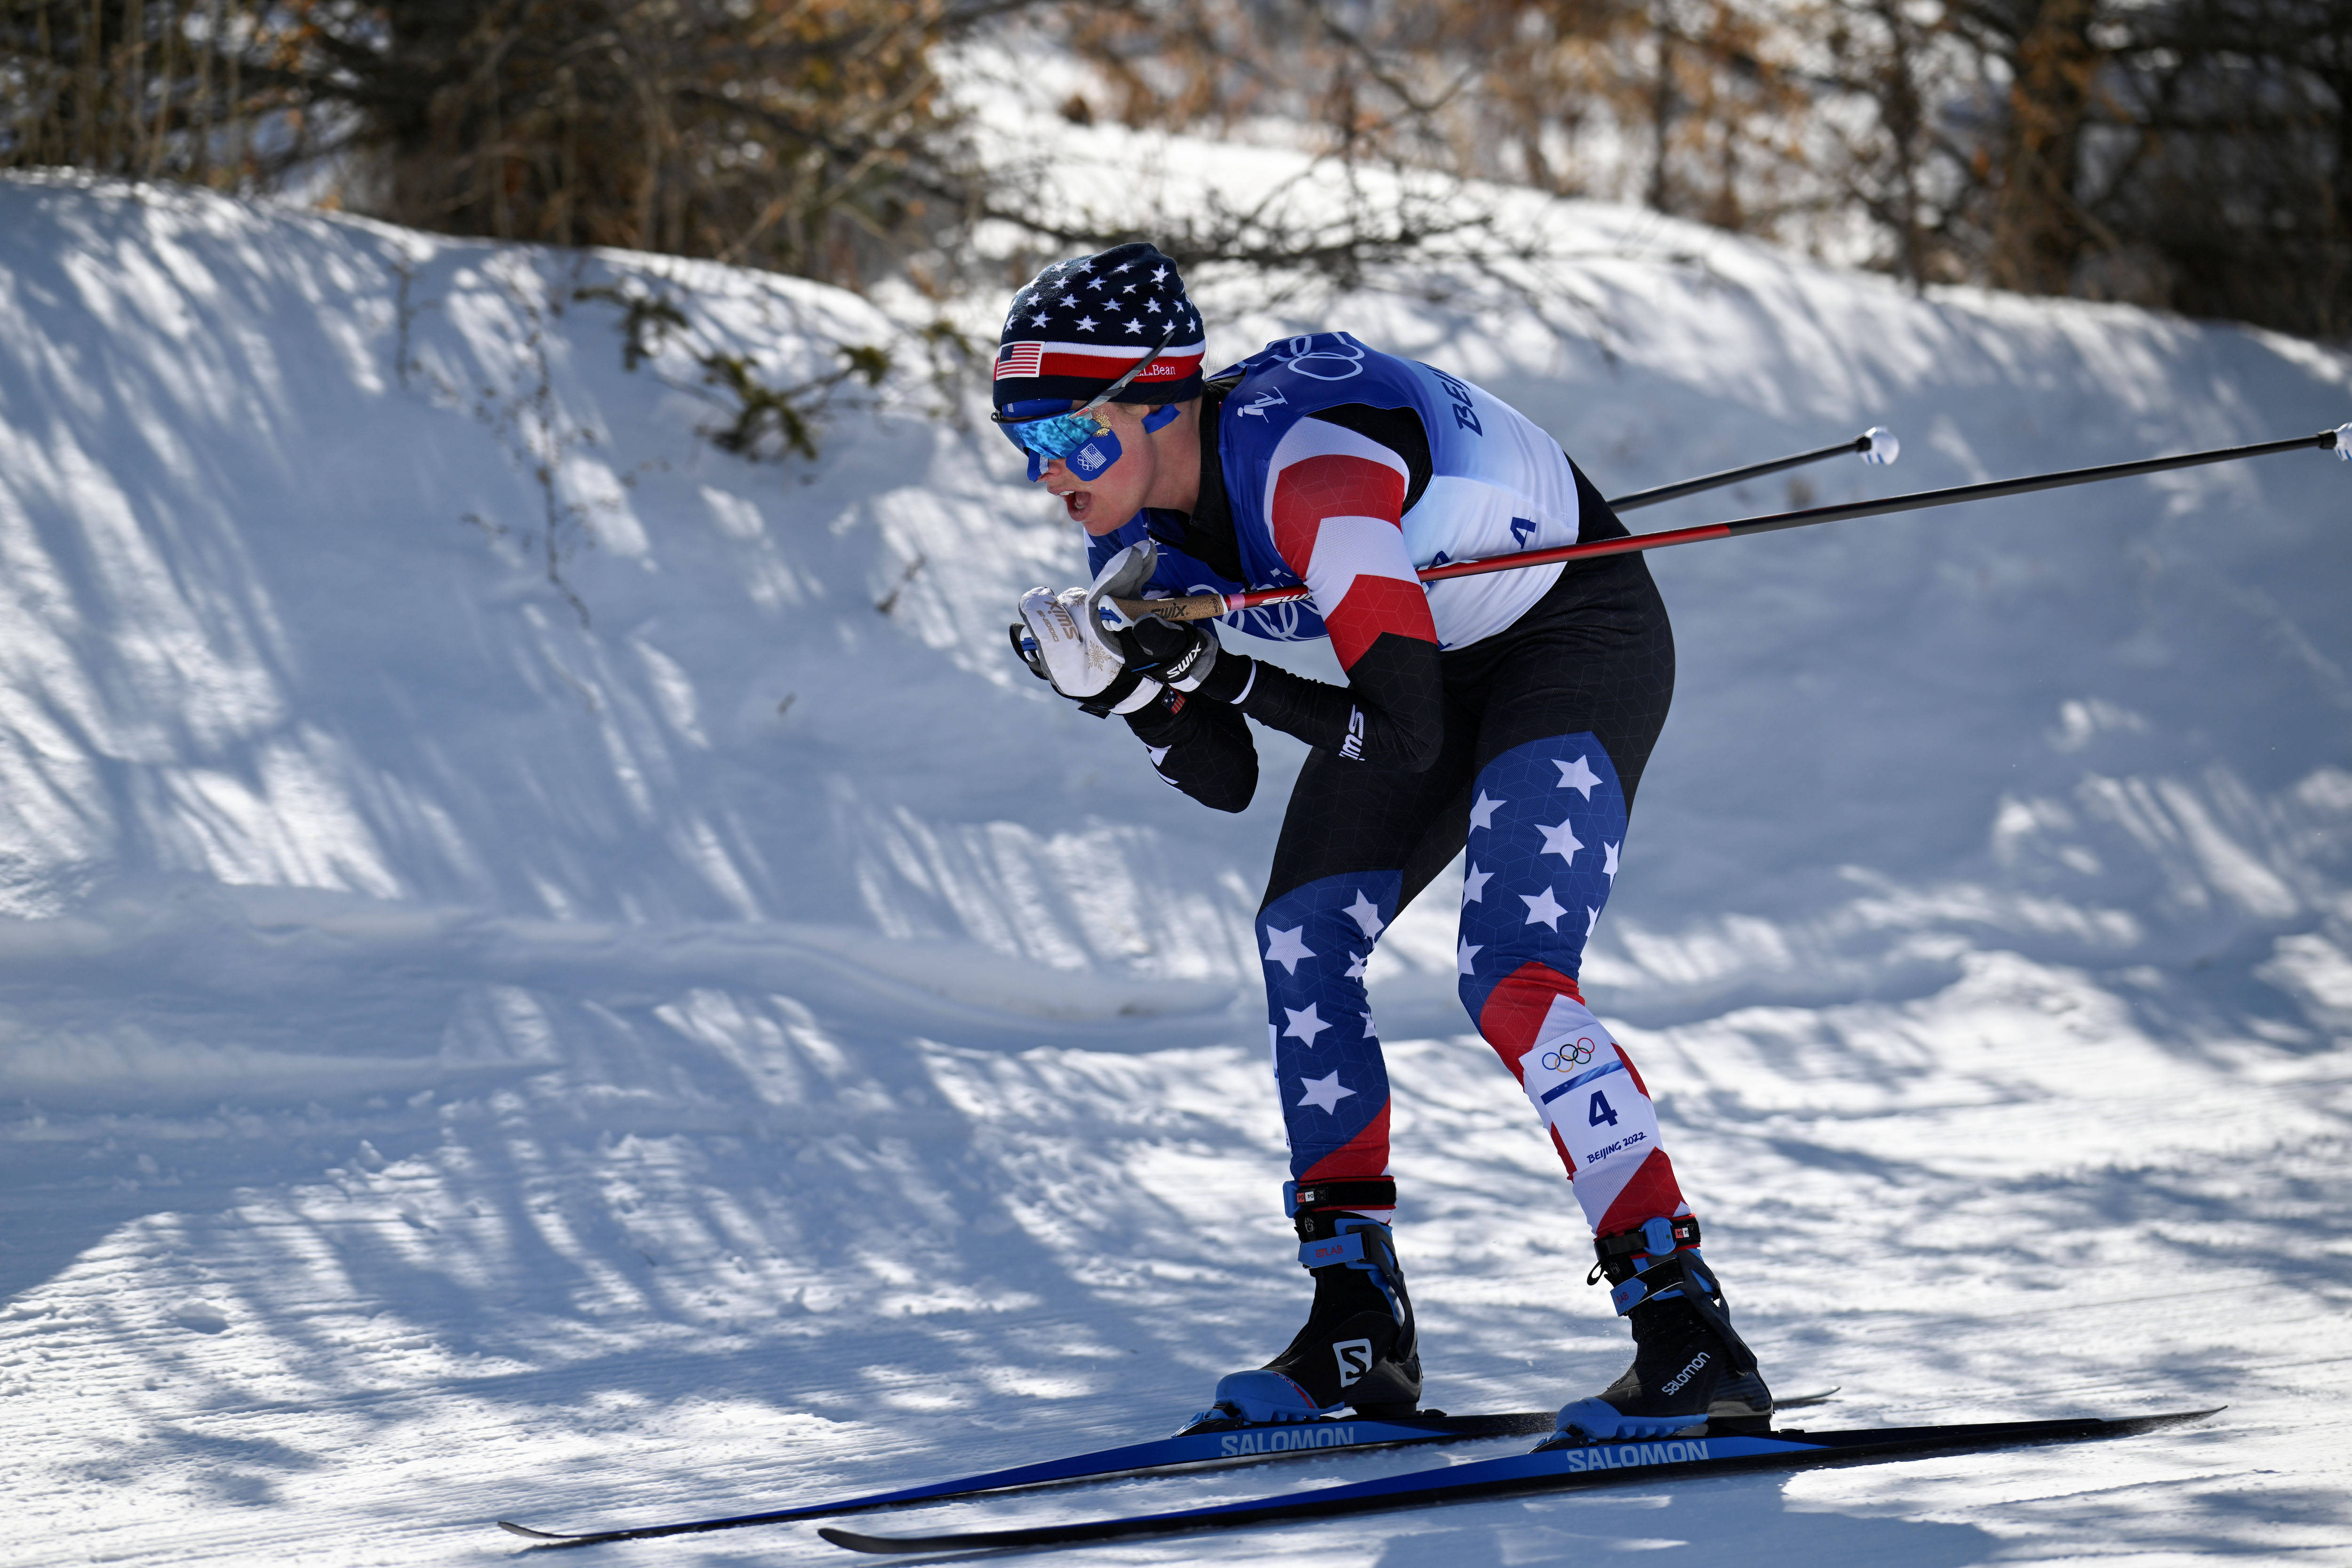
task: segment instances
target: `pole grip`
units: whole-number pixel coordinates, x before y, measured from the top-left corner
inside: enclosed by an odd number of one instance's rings
[[[1219,618],[1230,612],[1226,596],[1212,593],[1149,600],[1113,599],[1113,603],[1129,621],[1154,616],[1172,622],[1184,622]]]

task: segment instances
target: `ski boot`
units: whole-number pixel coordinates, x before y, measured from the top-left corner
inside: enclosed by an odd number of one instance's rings
[[[1639,1230],[1597,1240],[1595,1278],[1607,1277],[1618,1312],[1630,1320],[1637,1352],[1631,1367],[1598,1395],[1572,1402],[1559,1411],[1554,1436],[1538,1447],[1556,1448],[1612,1441],[1769,1431],[1774,1404],[1750,1352],[1731,1326],[1717,1279],[1701,1260],[1697,1221],[1685,1217],[1651,1219]]]
[[[1217,1384],[1212,1406],[1187,1422],[1181,1432],[1221,1430],[1241,1426],[1311,1420],[1348,1405],[1370,1417],[1407,1415],[1417,1406],[1422,1384],[1413,1313],[1388,1225],[1336,1205],[1347,1202],[1383,1209],[1394,1206],[1394,1184],[1385,1178],[1285,1187],[1301,1244],[1299,1258],[1316,1283],[1308,1321],[1286,1349],[1260,1370],[1229,1373]]]

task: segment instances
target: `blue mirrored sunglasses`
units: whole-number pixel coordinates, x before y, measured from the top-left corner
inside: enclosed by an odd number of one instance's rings
[[[999,427],[1019,449],[1046,460],[1068,458],[1092,438],[1108,433],[1108,427],[1092,412],[1092,405],[1084,412],[1069,410],[1067,399],[1036,399],[1012,403],[998,414]]]

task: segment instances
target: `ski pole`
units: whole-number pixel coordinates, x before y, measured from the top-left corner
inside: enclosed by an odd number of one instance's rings
[[[1858,455],[1868,464],[1893,465],[1900,455],[1900,443],[1893,432],[1875,426],[1852,440],[1805,452],[1659,487],[1608,500],[1611,510],[1621,512],[1725,487],[1848,453]]]
[[[2309,437],[1919,492],[1882,500],[1810,508],[1735,521],[1423,567],[1416,574],[1424,582],[1651,550],[1671,546],[1943,506],[2304,449],[2334,450],[2339,458],[2352,461],[2352,421]],[[1311,591],[1303,586],[1251,590],[1233,595],[1206,594],[1147,601],[1117,601],[1129,618],[1150,616],[1178,621],[1214,618],[1249,608],[1307,598]]]

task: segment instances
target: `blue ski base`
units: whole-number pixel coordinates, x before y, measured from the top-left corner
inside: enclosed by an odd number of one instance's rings
[[[1453,1416],[1433,1412],[1389,1420],[1329,1419],[1192,1433],[899,1489],[793,1509],[580,1533],[551,1532],[502,1520],[496,1522],[509,1533],[540,1543],[573,1545],[642,1539],[793,1521],[1003,1489],[1038,1486],[1162,1468],[1391,1446],[1534,1435],[1551,1431],[1554,1414],[1547,1411]]]
[[[888,1553],[1047,1546],[1291,1520],[1318,1520],[1390,1509],[1690,1475],[1869,1462],[1934,1452],[2120,1436],[2216,1414],[2205,1410],[2116,1420],[2088,1418],[1807,1433],[1792,1429],[1762,1436],[1703,1436],[1551,1449],[1291,1494],[1177,1511],[1019,1529],[892,1537],[823,1526],[818,1533],[835,1544],[864,1552]]]
[[[499,1528],[539,1545],[562,1546],[656,1538],[808,1520],[1012,1489],[1045,1486],[1177,1467],[1283,1458],[1343,1450],[1549,1434],[1555,1415],[1549,1411],[1453,1415],[1426,1411],[1390,1419],[1341,1418],[1265,1426],[1224,1426],[907,1488],[782,1510],[571,1533],[546,1531],[500,1519]],[[1827,1402],[1837,1391],[1832,1389],[1780,1401],[1783,1409]]]

